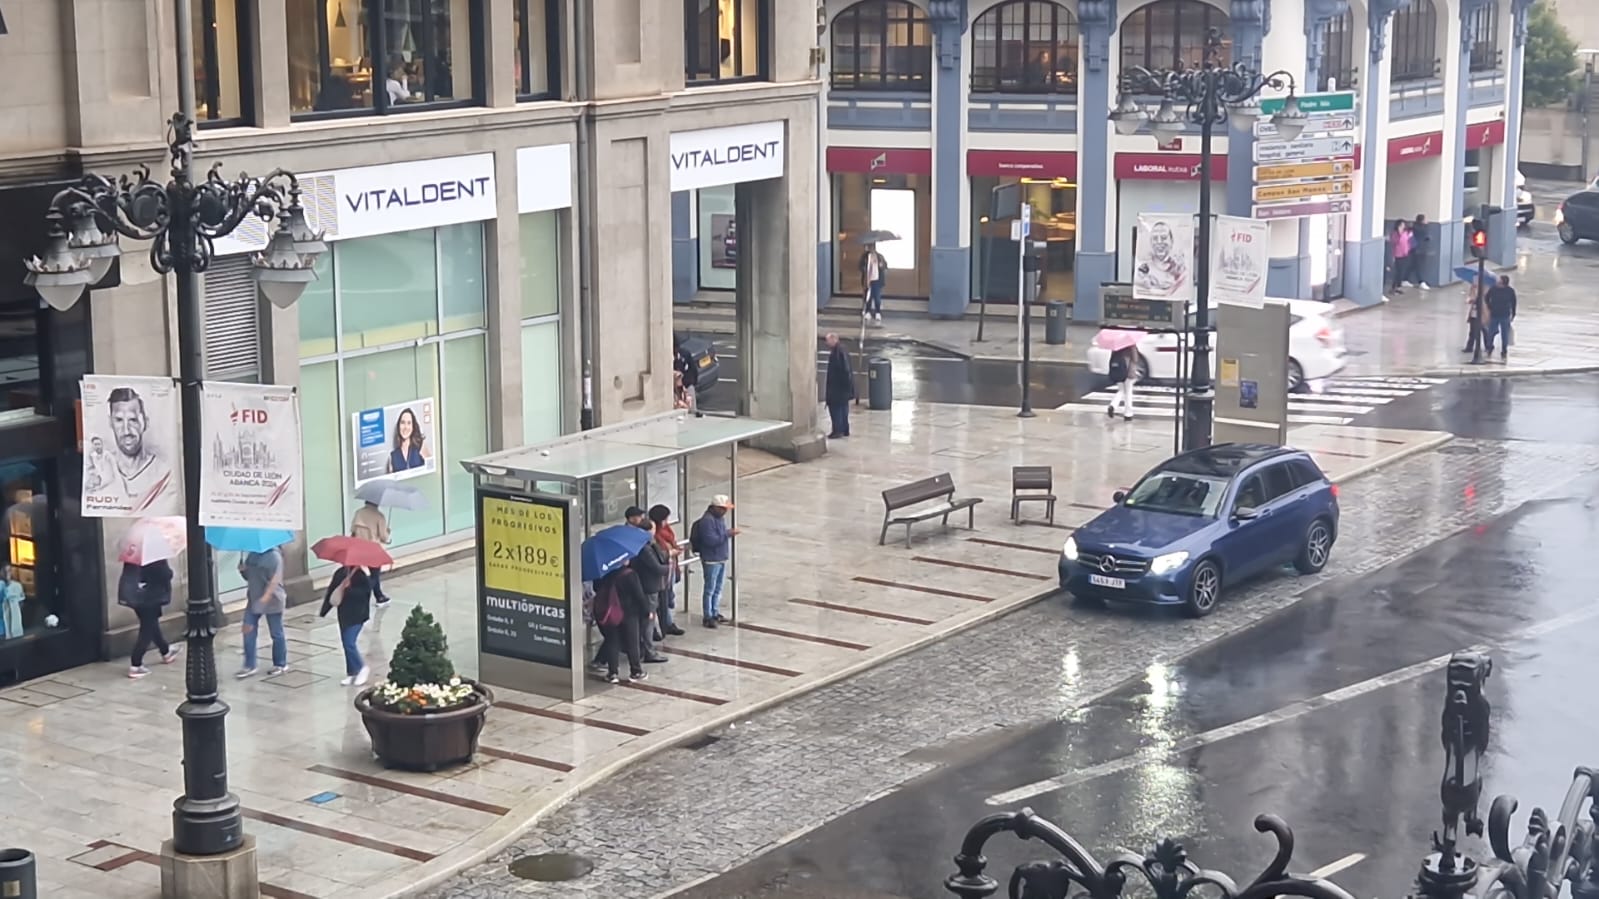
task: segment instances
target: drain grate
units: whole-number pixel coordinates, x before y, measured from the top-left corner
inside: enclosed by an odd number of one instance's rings
[[[508,867],[509,873],[520,879],[544,882],[564,882],[582,878],[593,871],[594,863],[586,857],[570,853],[555,852],[525,855],[513,860]]]
[[[707,734],[687,743],[683,744],[683,748],[692,751],[697,751],[708,747],[720,742],[721,737],[711,734]]]
[[[1451,443],[1441,447],[1436,451],[1441,454],[1458,455],[1479,454],[1481,451],[1480,447],[1471,444]]]

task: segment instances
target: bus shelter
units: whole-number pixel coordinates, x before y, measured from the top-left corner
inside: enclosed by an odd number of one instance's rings
[[[714,496],[725,493],[735,504],[729,523],[736,526],[738,443],[792,426],[787,422],[676,411],[653,417],[589,430],[543,443],[508,449],[462,462],[474,479],[477,537],[477,597],[479,678],[483,683],[571,700],[584,695],[586,663],[596,644],[583,615],[586,585],[582,581],[580,546],[590,534],[624,521],[627,508],[666,505],[683,550],[678,596],[691,598],[690,574],[698,565],[687,545],[688,525],[702,514]],[[723,602],[731,618],[737,616],[737,541],[727,568]]]

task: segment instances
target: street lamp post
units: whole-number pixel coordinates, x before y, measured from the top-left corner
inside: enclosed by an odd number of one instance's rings
[[[1251,128],[1260,111],[1255,98],[1266,87],[1290,92],[1284,106],[1271,120],[1283,138],[1292,141],[1303,131],[1307,119],[1296,98],[1294,76],[1283,70],[1264,76],[1238,63],[1226,66],[1219,61],[1223,42],[1220,28],[1211,28],[1207,31],[1203,65],[1193,69],[1161,70],[1133,67],[1122,72],[1118,103],[1108,116],[1120,135],[1132,135],[1146,123],[1162,146],[1173,142],[1189,122],[1201,128],[1196,275],[1196,312],[1193,362],[1184,410],[1184,449],[1196,449],[1210,444],[1214,397],[1211,379],[1210,307],[1209,300],[1211,225],[1212,143],[1214,126],[1232,119],[1240,129]],[[1138,95],[1160,96],[1160,106],[1152,115],[1132,98]],[[1186,104],[1186,111],[1178,112],[1176,104]]]
[[[213,167],[201,181],[193,178],[193,81],[185,71],[179,81],[181,110],[169,124],[170,180],[163,184],[152,179],[146,166],[114,179],[92,174],[54,196],[46,219],[50,238],[45,257],[28,260],[26,280],[52,308],[64,310],[76,303],[86,289],[103,278],[120,252],[117,236],[150,241],[150,262],[159,273],[176,275],[182,415],[183,464],[187,541],[186,699],[176,710],[182,726],[184,794],[174,802],[172,848],[191,857],[217,855],[237,849],[244,842],[240,802],[228,789],[224,720],[229,708],[219,697],[214,641],[211,561],[199,517],[202,458],[201,416],[203,347],[200,276],[214,258],[214,241],[231,233],[252,214],[278,222],[267,248],[252,259],[261,293],[278,307],[292,306],[315,275],[312,268],[327,246],[306,220],[296,176],[281,169],[260,178],[242,174],[229,182]],[[179,27],[179,58],[189,60],[185,28]],[[180,0],[179,23],[189,22],[186,2]]]

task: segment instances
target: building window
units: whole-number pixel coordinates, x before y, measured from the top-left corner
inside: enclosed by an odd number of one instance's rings
[[[560,216],[555,210],[520,215],[520,282],[522,305],[521,315],[523,444],[544,442],[561,436],[563,428],[562,412],[561,283],[561,263]]]
[[[687,85],[695,85],[764,78],[765,60],[764,46],[766,5],[764,0],[684,0],[685,34],[685,76]]]
[[[1470,72],[1483,72],[1497,70],[1500,64],[1499,41],[1499,12],[1497,3],[1491,3],[1479,7],[1471,13],[1474,40],[1471,48],[1469,67]]]
[[[249,29],[250,10],[247,3],[240,0],[194,0],[191,6],[194,61],[193,65],[198,119],[201,126],[244,123],[252,119],[250,77],[252,69],[244,55],[253,44]]]
[[[1076,19],[1068,9],[1048,0],[1010,0],[986,11],[973,26],[973,58],[971,90],[980,93],[1076,93],[1078,29]]]
[[[296,115],[366,111],[387,114],[475,102],[481,96],[478,47],[482,44],[481,0],[286,0],[291,108]]]
[[[1391,81],[1398,82],[1432,78],[1437,73],[1437,15],[1433,0],[1410,0],[1409,5],[1402,8],[1394,14],[1392,22]]]
[[[1356,84],[1355,51],[1357,36],[1355,31],[1353,14],[1347,10],[1343,15],[1331,19],[1326,23],[1324,33],[1324,46],[1321,60],[1320,75],[1321,83],[1316,89],[1324,88],[1329,80],[1335,82],[1338,89],[1348,89]]]
[[[930,24],[921,9],[906,0],[862,0],[838,15],[832,24],[832,53],[830,83],[833,90],[859,90],[930,91],[932,53]]]
[[[515,30],[517,46],[516,67],[517,94],[523,99],[540,99],[554,96],[558,90],[558,0],[515,0]]]
[[[1121,60],[1123,69],[1136,66],[1154,70],[1180,70],[1196,68],[1204,64],[1206,38],[1209,28],[1219,28],[1224,38],[1217,62],[1224,65],[1231,63],[1230,19],[1225,12],[1199,0],[1158,0],[1133,12],[1121,26]]]
[[[1010,225],[1018,215],[1020,202],[1031,204],[1031,239],[1046,243],[1039,283],[1039,300],[1073,301],[1075,296],[1074,279],[1077,185],[1072,179],[1004,178],[974,175],[970,178],[973,245],[972,278],[972,297],[992,301],[1014,303],[1018,294],[1018,244],[1010,238]]]

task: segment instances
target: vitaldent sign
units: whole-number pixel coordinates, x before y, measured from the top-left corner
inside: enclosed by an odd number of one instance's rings
[[[333,177],[337,203],[337,238],[346,239],[493,219],[496,215],[494,157],[490,153],[335,171]]]
[[[783,177],[785,173],[785,122],[776,121],[746,125],[673,133],[670,137],[671,192],[676,192]]]

